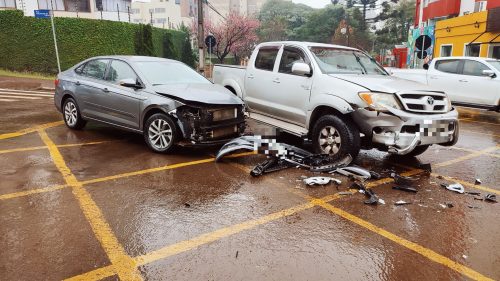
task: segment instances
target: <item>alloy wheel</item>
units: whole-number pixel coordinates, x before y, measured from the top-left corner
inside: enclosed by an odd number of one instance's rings
[[[148,130],[148,134],[149,140],[151,144],[155,149],[162,150],[168,147],[172,140],[172,129],[166,120],[161,119],[157,119],[150,123]]]
[[[64,115],[67,125],[71,127],[75,126],[77,122],[78,114],[76,106],[73,102],[70,101],[66,103],[64,111]]]
[[[334,127],[330,126],[325,126],[321,131],[318,138],[319,143],[322,153],[329,154],[335,154],[340,150],[341,142],[341,138],[339,132]]]

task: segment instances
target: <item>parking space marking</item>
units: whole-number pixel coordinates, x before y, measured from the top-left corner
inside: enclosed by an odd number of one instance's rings
[[[492,125],[499,126],[500,124],[496,123],[487,122],[483,121],[480,121],[472,120],[472,118],[467,118],[465,119],[459,119],[460,121],[467,122],[476,123],[487,124]]]
[[[0,98],[0,101],[5,102],[13,102],[17,100],[10,99]]]
[[[32,93],[16,92],[12,92],[0,91],[1,96],[2,95],[19,96],[28,96],[41,97],[45,97],[45,98],[49,97],[53,97],[55,95],[51,94],[38,94]]]
[[[343,218],[390,240],[397,244],[417,253],[428,259],[445,266],[474,280],[493,280],[470,268],[446,257],[432,250],[398,236],[365,220],[364,220],[341,209],[333,206],[322,199],[315,199],[311,202]]]
[[[459,147],[455,145],[455,146],[448,147],[451,149],[464,151],[472,153],[477,152],[479,151],[472,149],[471,149],[460,147]],[[487,153],[483,154],[486,155],[494,157],[500,158],[500,155],[491,153]]]
[[[21,136],[26,134],[53,127],[59,126],[65,123],[63,122],[65,121],[55,121],[57,122],[52,122],[35,126],[10,133],[0,134],[0,140],[5,139]]]
[[[477,185],[458,179],[440,174],[435,173],[431,173],[431,176],[438,178],[442,178],[452,182],[456,182],[468,187],[480,190],[491,193],[499,194],[500,196],[500,190],[493,189],[493,188],[482,185]]]
[[[37,100],[43,99],[43,97],[24,96],[12,95],[2,95],[0,92],[0,98],[7,98],[7,99],[11,98],[20,99]]]
[[[141,274],[137,269],[137,264],[131,257],[127,255],[122,245],[120,244],[96,203],[95,203],[90,194],[77,179],[66,164],[59,150],[43,129],[38,131],[40,136],[47,147],[54,163],[66,181],[67,185],[71,187],[72,191],[80,206],[96,237],[106,253],[118,275],[121,280],[142,280]]]
[[[474,134],[478,134],[490,136],[496,137],[500,137],[500,135],[498,134],[487,133],[479,132],[471,130],[464,129],[460,129],[460,132],[466,132]]]
[[[8,153],[19,152],[30,151],[47,149],[47,146],[34,146],[36,147],[18,148],[12,149],[0,150],[0,154],[4,154]],[[56,147],[61,148],[71,147],[80,146],[93,145],[105,143],[110,142],[114,142],[114,140],[110,140],[106,141],[99,141],[83,143],[68,144],[56,145]]]
[[[0,91],[12,92],[29,93],[46,94],[51,94],[51,91],[40,91],[24,90],[18,90],[14,89],[0,88]]]
[[[0,200],[4,200],[31,195],[36,194],[50,192],[62,189],[68,187],[67,185],[57,185],[49,187],[34,189],[25,191],[17,192],[1,195],[0,196]]]
[[[500,147],[498,146],[493,146],[488,148],[471,153],[464,156],[460,157],[447,161],[439,163],[432,165],[435,167],[442,167],[449,166],[449,165],[465,161],[466,160],[480,156],[496,150]]]

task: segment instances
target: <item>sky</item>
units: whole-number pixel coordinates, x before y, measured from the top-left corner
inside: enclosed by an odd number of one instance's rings
[[[300,3],[305,4],[314,8],[322,8],[326,6],[327,4],[331,3],[331,0],[291,0],[295,3]]]

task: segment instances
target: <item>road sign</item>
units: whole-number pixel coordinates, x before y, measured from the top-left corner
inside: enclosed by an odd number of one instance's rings
[[[210,53],[212,53],[213,49],[215,46],[217,42],[216,43],[216,38],[212,35],[208,35],[205,39],[205,45],[207,46],[209,54]]]
[[[47,19],[50,18],[50,10],[44,9],[42,10],[34,10],[35,18],[43,18]]]

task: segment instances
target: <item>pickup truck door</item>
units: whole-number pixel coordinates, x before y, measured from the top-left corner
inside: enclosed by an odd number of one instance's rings
[[[252,63],[247,67],[245,81],[245,101],[250,110],[256,112],[263,113],[267,115],[273,115],[269,99],[274,95],[276,90],[275,87],[276,83],[273,82],[274,76],[273,72],[276,67],[276,59],[280,51],[281,45],[274,46],[263,46],[259,48]]]
[[[297,75],[292,73],[292,67],[294,63],[307,63],[311,66],[310,61],[304,51],[297,47],[289,46],[284,46],[280,59],[277,73],[273,73],[273,89],[274,87],[273,95],[269,96],[269,101],[272,105],[275,112],[279,118],[289,122],[301,125],[305,124],[306,118],[306,104],[309,99],[313,80],[311,76]]]
[[[458,80],[459,80],[461,76],[459,73],[461,62],[459,59],[446,59],[442,60],[437,60],[434,64],[428,71],[427,75],[427,79],[428,85],[437,90],[444,91],[453,102],[461,101],[461,97]]]
[[[460,96],[461,101],[475,104],[492,105],[496,105],[498,97],[498,93],[500,90],[500,83],[497,77],[493,78],[483,75],[482,70],[493,70],[481,62],[473,60],[464,60],[463,63],[461,74],[458,80],[458,93]]]

